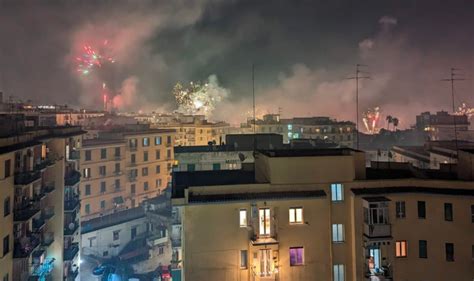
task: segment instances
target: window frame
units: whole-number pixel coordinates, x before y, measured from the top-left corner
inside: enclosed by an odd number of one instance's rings
[[[303,207],[301,206],[297,207],[290,207],[289,210],[289,220],[288,220],[290,225],[300,225],[304,223],[304,218]],[[298,221],[298,211],[300,211],[301,212],[300,217],[300,221]]]
[[[333,183],[330,185],[331,191],[331,201],[334,203],[339,202],[343,202],[344,200],[344,185],[341,183]]]
[[[427,259],[428,258],[427,241],[428,240],[419,240],[419,245],[418,243],[419,249],[419,258]]]
[[[91,195],[91,186],[90,184],[86,184],[84,190],[84,195],[87,196]]]
[[[240,250],[240,269],[248,269],[248,250]]]
[[[396,208],[395,212],[397,220],[398,219],[405,219],[406,217],[406,202],[404,201],[396,201],[395,204],[395,208]]]
[[[452,222],[454,220],[454,216],[453,212],[454,212],[453,208],[453,204],[451,203],[444,203],[444,220],[450,222]]]
[[[426,201],[417,201],[417,211],[418,219],[426,219]]]
[[[447,262],[454,262],[455,260],[455,254],[454,243],[445,243],[445,257]],[[450,249],[451,249],[451,252],[447,251]]]
[[[289,250],[289,259],[290,267],[297,266],[304,266],[305,262],[304,249],[304,247],[300,246],[296,247],[290,247]],[[301,261],[298,261],[298,251],[301,250]],[[294,262],[292,262],[292,252],[294,252],[296,254]]]
[[[107,149],[105,148],[101,148],[100,151],[100,158],[101,160],[106,159],[107,159]]]
[[[239,210],[239,227],[242,228],[247,228],[248,226],[248,213],[247,209],[243,208],[242,208],[240,209]],[[242,224],[243,220],[244,217],[245,223],[246,224]]]
[[[395,257],[398,258],[404,258],[408,257],[408,245],[407,240],[399,240],[395,241]]]
[[[334,264],[333,267],[333,280],[336,281],[344,281],[345,279],[345,265],[343,264]]]
[[[345,229],[344,224],[340,223],[336,224],[332,224],[332,242],[335,243],[341,243],[345,242]]]

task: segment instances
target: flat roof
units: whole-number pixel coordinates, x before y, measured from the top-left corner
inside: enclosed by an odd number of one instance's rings
[[[352,188],[351,191],[356,195],[377,195],[386,194],[409,193],[422,193],[433,194],[446,195],[469,196],[474,196],[474,189],[449,188],[438,188],[426,187],[401,186],[397,187],[391,187],[369,188]]]
[[[326,148],[316,149],[291,149],[269,150],[259,150],[259,152],[269,157],[301,157],[324,156],[341,156],[352,155],[353,152],[357,152],[358,151],[353,149],[347,148]]]
[[[124,144],[126,143],[125,140],[121,139],[104,139],[99,138],[95,139],[89,139],[83,140],[83,147],[93,146],[100,145],[120,144]]]
[[[190,193],[189,198],[189,203],[206,203],[227,202],[238,201],[261,200],[270,200],[293,199],[302,199],[320,197],[325,197],[326,195],[325,190],[311,190],[309,191],[292,191],[270,192],[255,192],[235,193],[221,194],[199,195],[195,195],[192,193]]]
[[[85,221],[81,223],[81,233],[83,234],[109,227],[115,225],[120,224],[140,218],[145,217],[145,213],[143,207],[138,207],[134,208],[128,209],[125,210],[95,218],[90,220]]]
[[[173,133],[177,131],[173,129],[148,129],[148,130],[130,131],[125,131],[124,130],[123,135],[140,135],[147,134],[164,133]]]
[[[209,152],[215,152],[232,151],[236,151],[236,150],[233,145],[204,145],[202,146],[175,146],[174,148],[174,152],[175,154],[180,153],[190,153]]]

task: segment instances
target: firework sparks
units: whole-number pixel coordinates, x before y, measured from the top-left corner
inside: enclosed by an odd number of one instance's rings
[[[457,115],[465,115],[469,118],[467,119],[471,119],[472,116],[474,116],[474,108],[470,107],[465,103],[463,102],[458,108],[456,112],[454,113]]]
[[[115,59],[110,55],[107,55],[111,52],[108,46],[108,42],[109,41],[105,40],[100,49],[95,49],[89,45],[84,45],[82,54],[76,58],[77,67],[77,71],[82,75],[87,75],[91,73],[95,68],[100,68],[105,63],[115,63]]]
[[[191,82],[187,88],[183,87],[181,83],[176,84],[173,89],[173,94],[178,105],[178,112],[186,114],[201,114],[209,116],[215,108],[216,104],[218,103],[227,96],[227,91],[219,86],[217,82],[217,78],[214,76],[210,76],[208,83],[201,84],[200,82]]]
[[[374,134],[378,132],[379,128],[378,129],[378,124],[380,117],[380,109],[379,107],[375,107],[369,109],[363,113],[363,120],[362,118],[366,131],[370,134]]]

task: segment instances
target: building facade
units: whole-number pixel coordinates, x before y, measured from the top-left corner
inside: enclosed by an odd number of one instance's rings
[[[327,280],[471,280],[474,276],[472,261],[474,242],[474,196],[472,151],[463,151],[458,175],[451,173],[442,179],[440,175],[426,171],[420,179],[408,167],[397,169],[366,169],[364,153],[348,149],[320,150],[285,150],[261,151],[256,155],[254,171],[208,171],[175,173],[173,181],[173,204],[182,207],[179,216],[181,222],[182,266],[184,280]]]

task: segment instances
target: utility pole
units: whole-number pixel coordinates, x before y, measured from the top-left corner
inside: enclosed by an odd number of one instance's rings
[[[361,68],[366,68],[369,66],[361,64],[356,64],[356,67],[355,76],[347,78],[345,79],[354,80],[355,80],[356,84],[356,136],[356,148],[359,149],[359,80],[366,79],[371,79],[370,74],[369,72],[361,70]]]
[[[450,78],[443,79],[440,81],[449,81],[451,84],[451,88],[452,108],[453,120],[454,128],[455,146],[456,150],[456,154],[458,154],[458,147],[457,128],[456,113],[455,104],[454,81],[466,80],[463,78],[459,76],[462,76],[462,73],[459,73],[460,69],[455,68],[451,68],[450,71]]]

